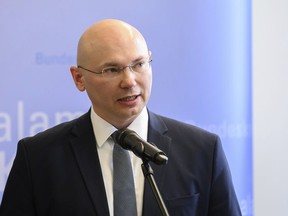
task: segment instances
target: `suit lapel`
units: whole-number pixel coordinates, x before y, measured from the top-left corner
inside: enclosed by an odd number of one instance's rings
[[[104,183],[103,180],[102,174],[96,146],[96,141],[94,135],[91,121],[90,116],[90,112],[86,113],[86,114],[79,118],[77,122],[73,131],[73,135],[71,139],[71,145],[83,179],[85,185],[91,198],[93,204],[95,208],[96,215],[109,216],[109,212]]]
[[[169,162],[169,154],[171,139],[165,135],[168,129],[167,128],[165,124],[160,117],[151,112],[149,112],[149,125],[148,142],[155,144],[158,148],[165,152],[168,157],[168,164]],[[150,186],[146,180],[145,182],[143,206],[143,216],[161,215],[159,209],[158,205]],[[163,187],[163,182],[165,178],[164,174],[167,167],[164,165],[157,165],[152,162],[150,162],[150,164],[154,172],[154,178],[160,192],[161,192],[161,188]],[[162,198],[164,199],[163,195]]]
[[[95,209],[96,215],[105,216],[109,216],[109,212],[106,194],[98,155],[96,145],[96,141],[94,135],[90,115],[90,111],[81,117],[80,117],[75,125],[71,139],[71,146],[80,170],[83,180]],[[167,127],[160,117],[148,111],[149,117],[148,142],[154,143],[158,148],[165,152],[169,159],[169,150],[171,139],[163,134],[167,131]],[[143,216],[160,215],[159,208],[149,184],[145,181],[143,205]],[[160,192],[162,187],[166,167],[162,165],[156,165],[151,162],[150,164],[154,172],[154,177]]]

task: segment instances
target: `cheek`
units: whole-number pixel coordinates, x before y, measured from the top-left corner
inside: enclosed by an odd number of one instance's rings
[[[147,74],[146,82],[145,80],[147,91],[148,89],[150,93],[152,86],[152,79],[153,81],[152,76],[152,71],[149,71],[151,72]]]
[[[142,79],[142,88],[145,93],[145,97],[146,99],[144,100],[149,100],[151,92],[152,86],[152,74],[150,73],[148,74],[146,75],[148,76],[144,76],[146,77]]]
[[[88,94],[89,93],[95,91],[96,87],[97,89],[97,83],[96,85],[93,81],[92,83],[91,80],[87,79],[85,79],[83,83],[84,83],[85,87],[85,88]]]
[[[90,79],[86,79],[84,83],[86,91],[90,99],[99,97],[100,94],[101,96],[101,83],[100,83],[96,81],[92,78]]]
[[[100,103],[111,100],[111,98],[115,92],[115,87],[114,83],[110,81],[98,80],[97,81],[97,82],[95,81],[87,83],[87,88],[86,88],[88,95],[89,93],[90,98],[94,98],[94,100],[98,100],[97,102]],[[95,102],[97,101],[93,101]]]

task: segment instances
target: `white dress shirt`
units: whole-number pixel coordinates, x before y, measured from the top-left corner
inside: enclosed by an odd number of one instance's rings
[[[94,133],[96,140],[98,153],[104,182],[110,215],[114,216],[113,197],[113,157],[112,159],[114,143],[112,138],[110,137],[112,133],[118,130],[112,125],[100,117],[96,114],[92,106],[91,111],[91,119]],[[139,157],[135,156],[133,152],[129,151],[131,159],[131,163],[133,171],[135,188],[136,197],[137,211],[138,216],[142,215],[143,202],[144,186],[144,176],[141,167],[142,161]],[[147,141],[148,129],[148,115],[146,107],[145,107],[140,114],[128,127],[129,129],[133,130],[143,139]]]

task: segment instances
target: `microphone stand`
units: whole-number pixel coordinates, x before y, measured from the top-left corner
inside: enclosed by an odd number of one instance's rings
[[[153,170],[152,168],[146,159],[142,158],[143,164],[141,165],[143,173],[145,177],[145,179],[147,179],[154,195],[154,197],[155,197],[159,207],[163,216],[169,216],[169,214],[164,202],[161,196],[160,191],[159,191],[153,175]]]

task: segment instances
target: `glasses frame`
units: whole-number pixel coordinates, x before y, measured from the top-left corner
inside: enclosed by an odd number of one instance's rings
[[[91,73],[93,73],[97,75],[103,75],[101,76],[105,77],[104,72],[105,68],[106,69],[110,67],[104,67],[101,72],[91,70],[84,67],[80,65],[78,65],[77,68],[85,70]],[[121,72],[125,70],[124,69],[128,67],[130,70],[130,71],[138,73],[136,72],[138,71],[134,71],[133,68],[133,67],[139,63],[139,61],[136,62],[126,66],[118,67],[114,66],[117,68],[118,68],[119,72],[117,75],[121,73]],[[146,63],[148,63],[150,66],[151,61],[152,63],[152,59],[150,56],[145,64]]]

